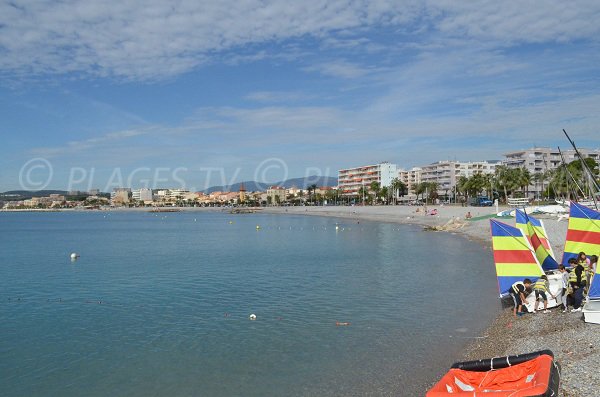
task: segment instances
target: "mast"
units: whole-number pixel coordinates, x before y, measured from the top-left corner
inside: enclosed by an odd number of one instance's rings
[[[594,193],[593,191],[591,195],[594,203],[595,208],[598,209],[598,204],[596,200],[596,195],[600,190],[600,186],[596,180],[594,175],[585,162],[582,156],[576,146],[573,140],[570,138],[565,129],[562,129],[565,135],[573,147],[576,153],[579,158],[582,165],[582,169],[592,183],[594,188]]]
[[[572,179],[575,184],[579,189],[580,190],[581,190],[577,184],[577,183],[572,175],[568,169],[568,168],[561,150],[558,146],[558,150],[561,157],[561,160],[565,174],[565,178],[567,187],[567,200],[571,200],[571,194],[573,193],[575,199],[577,199],[577,195],[575,191],[570,189],[569,186],[569,179]]]

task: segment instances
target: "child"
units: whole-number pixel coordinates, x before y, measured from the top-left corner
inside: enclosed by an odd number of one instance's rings
[[[582,263],[586,263],[581,261],[582,262],[577,263],[573,270],[571,272],[569,276],[569,282],[572,292],[571,296],[573,303],[573,307],[572,312],[578,312],[582,310],[582,306],[584,289],[586,286],[586,272],[584,267]],[[571,263],[571,260],[568,261]]]
[[[563,313],[567,312],[567,306],[568,308],[567,299],[567,292],[569,284],[568,282],[569,278],[569,273],[566,269],[564,265],[560,264],[559,263],[558,268],[562,276],[561,280],[562,284],[562,289],[560,297],[561,309]]]
[[[591,285],[591,283],[596,272],[598,257],[597,255],[591,255],[590,258],[589,268],[587,270],[587,283],[588,289]]]
[[[513,299],[514,305],[513,313],[515,317],[517,316],[521,316],[524,314],[521,310],[524,302],[525,302],[526,298],[525,292],[530,288],[532,283],[530,279],[526,278],[521,282],[515,282],[512,286],[509,292]]]
[[[548,313],[550,312],[547,308],[548,301],[546,293],[548,293],[555,299],[557,297],[550,293],[549,288],[549,283],[546,275],[542,275],[535,283],[533,288],[535,293],[535,302],[533,314],[537,312],[539,301],[540,296],[544,303],[544,313]]]

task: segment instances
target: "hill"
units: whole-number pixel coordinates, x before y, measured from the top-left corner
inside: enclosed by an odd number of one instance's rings
[[[269,186],[276,185],[287,188],[296,187],[304,189],[314,184],[320,187],[323,186],[337,186],[337,178],[326,176],[316,176],[293,178],[282,181],[271,183],[261,183],[254,181],[245,181],[227,186],[214,186],[209,188],[204,191],[206,193],[211,193],[217,191],[238,191],[242,183],[247,191],[261,191],[266,190]]]

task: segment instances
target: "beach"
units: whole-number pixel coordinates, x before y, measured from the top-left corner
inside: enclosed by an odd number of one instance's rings
[[[556,359],[562,367],[560,395],[566,397],[599,396],[600,374],[596,368],[600,360],[600,326],[584,323],[582,313],[563,313],[557,308],[552,309],[550,314],[533,314],[518,318],[513,317],[512,310],[507,308],[501,311],[499,315],[481,335],[466,346],[463,357],[456,357],[456,361],[470,360],[525,353],[540,350],[549,349],[553,351]],[[496,213],[496,207],[430,206],[428,210],[437,209],[437,215],[425,215],[423,207],[409,206],[295,207],[269,207],[263,212],[298,214],[335,217],[358,222],[365,220],[421,225],[427,228],[443,225],[458,218],[465,226],[452,228],[451,232],[479,242],[490,251],[490,266],[493,266],[490,232],[488,219]],[[559,262],[562,255],[568,222],[552,216],[538,216],[544,223],[555,254]],[[514,226],[514,218],[501,220]],[[471,212],[472,220],[464,220],[467,212]],[[436,380],[444,374],[439,373]]]

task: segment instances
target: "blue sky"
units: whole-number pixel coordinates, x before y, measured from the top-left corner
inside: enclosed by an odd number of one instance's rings
[[[568,146],[560,131],[565,128],[580,146],[600,148],[600,2],[592,1],[499,2],[495,1],[344,1],[272,2],[262,1],[176,2],[126,0],[111,4],[95,1],[26,1],[0,2],[0,191],[24,187],[66,189],[110,188],[122,185],[159,187],[182,186],[196,191],[211,185],[254,179],[276,180],[316,173],[336,176],[339,168],[388,160],[406,168],[444,159],[472,160],[501,159],[503,152],[535,146]]]

